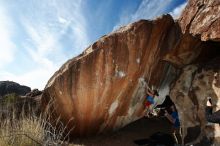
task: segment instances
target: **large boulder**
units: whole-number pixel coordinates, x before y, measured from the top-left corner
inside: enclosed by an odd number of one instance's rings
[[[42,98],[44,103],[49,103],[50,99],[54,99],[53,105],[55,117],[60,117],[63,122],[75,127],[72,133],[77,136],[81,136],[113,130],[120,128],[131,122],[136,120],[143,116],[144,108],[143,104],[144,98],[144,89],[146,84],[157,87],[161,89],[167,85],[163,82],[166,77],[173,78],[173,76],[167,73],[176,71],[167,63],[160,61],[161,59],[169,49],[173,48],[181,34],[179,29],[176,25],[171,16],[166,15],[153,21],[142,20],[122,28],[108,35],[101,38],[87,49],[79,56],[70,60],[61,67],[48,82],[45,88]],[[73,118],[71,122],[68,121]]]
[[[0,81],[0,96],[5,96],[3,95],[14,93],[18,95],[22,95],[22,96],[26,94],[31,91],[31,88],[26,86],[21,85],[15,82],[9,81]]]

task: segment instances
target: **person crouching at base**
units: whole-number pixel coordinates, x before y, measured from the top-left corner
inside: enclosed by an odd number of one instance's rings
[[[165,117],[171,122],[173,126],[172,128],[173,136],[177,144],[181,144],[182,143],[181,132],[180,127],[180,123],[178,113],[176,109],[175,105],[172,105],[170,108],[170,115],[166,109],[165,112]]]

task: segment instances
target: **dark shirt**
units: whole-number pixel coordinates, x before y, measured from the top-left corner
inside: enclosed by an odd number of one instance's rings
[[[208,122],[216,123],[220,123],[220,110],[216,111],[217,112],[212,113],[212,107],[207,106],[206,109],[206,118]]]
[[[180,126],[180,121],[179,120],[178,113],[176,112],[172,112],[171,116],[172,116],[173,119],[175,119],[174,127],[177,128],[181,127]]]

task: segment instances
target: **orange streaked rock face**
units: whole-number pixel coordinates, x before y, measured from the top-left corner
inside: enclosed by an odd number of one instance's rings
[[[161,62],[161,58],[171,49],[174,47],[181,34],[178,28],[174,22],[171,16],[167,15],[152,21],[142,20],[122,28],[108,35],[103,37],[88,48],[79,56],[70,60],[61,67],[47,83],[43,96],[43,101],[48,102],[50,98],[54,98],[55,114],[60,115],[63,122],[67,123],[69,119],[74,118],[69,124],[75,127],[72,133],[78,136],[88,135],[107,131],[115,130],[122,127],[131,122],[138,119],[143,116],[144,107],[143,103],[144,99],[144,88],[145,84],[161,89],[167,85],[162,82],[169,72],[176,72],[167,62]],[[146,83],[142,82],[145,77],[146,79]]]

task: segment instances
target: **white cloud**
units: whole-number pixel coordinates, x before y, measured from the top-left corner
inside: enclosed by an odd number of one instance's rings
[[[144,0],[141,4],[136,12],[132,17],[133,20],[137,20],[142,18],[143,20],[143,18],[148,19],[154,19],[156,17],[161,15],[169,4],[173,1],[171,0],[159,0],[155,1],[149,0]]]
[[[63,25],[63,29],[65,30],[70,27],[72,32],[68,35],[72,36],[73,50],[74,51],[76,51],[72,54],[77,55],[84,49],[86,48],[89,43],[89,38],[87,34],[87,24],[84,14],[83,16],[83,11],[81,6],[82,4],[82,0],[76,0],[73,2],[68,0],[64,0],[64,1],[57,2],[59,1],[53,3],[53,7],[56,9],[57,15],[59,22]]]
[[[88,45],[89,41],[87,33],[87,23],[82,12],[81,4],[81,0],[75,0],[73,3],[71,0],[55,1],[46,0],[32,1],[24,1],[22,0],[18,2],[22,4],[17,7],[17,1],[13,3],[18,10],[13,14],[19,22],[21,26],[16,27],[18,28],[23,27],[21,30],[17,30],[16,33],[21,33],[17,35],[22,36],[22,45],[21,52],[24,52],[23,57],[31,58],[28,63],[35,64],[30,69],[17,74],[16,70],[12,71],[8,71],[5,69],[0,70],[0,80],[10,80],[35,88],[43,89],[46,83],[56,70],[69,58],[79,54]],[[10,40],[11,36],[13,35],[9,26],[8,23],[12,23],[8,20],[8,16],[0,11],[0,31],[1,35],[0,42],[0,51],[5,53],[4,54],[0,53],[0,65],[13,60],[14,44]],[[66,42],[61,42],[67,38],[67,35],[70,40],[68,48],[63,48],[66,47]],[[22,70],[26,64],[15,64]],[[3,50],[2,43],[7,49]],[[16,59],[20,58],[18,55]],[[14,24],[17,25],[18,23]]]
[[[38,63],[39,66],[47,68],[54,68],[54,61],[49,59],[48,56],[49,55],[53,55],[61,49],[61,45],[58,41],[59,37],[59,35],[49,31],[47,27],[45,26],[36,25],[32,23],[25,19],[22,20],[25,29],[29,37],[28,41],[24,44],[25,49],[29,52],[29,54],[35,63]],[[65,56],[60,52],[59,56],[55,56],[61,58]]]
[[[22,20],[24,27],[30,38],[28,43],[35,47],[35,54],[42,56],[46,56],[53,53],[63,49],[63,42],[60,41],[63,37],[68,30],[68,35],[72,39],[73,55],[75,55],[82,51],[88,44],[89,42],[86,29],[87,25],[84,16],[82,15],[81,4],[81,0],[77,0],[72,3],[68,0],[65,0],[61,2],[57,1],[53,1],[52,4],[49,0],[43,3],[48,6],[43,8],[45,9],[41,9],[41,14],[35,16],[24,18]],[[39,17],[41,19],[38,21],[33,21],[33,17]],[[50,17],[53,18],[52,21],[44,18]],[[40,4],[39,2],[38,7],[43,7],[41,2]],[[60,53],[62,54],[62,50]]]
[[[58,21],[62,24],[67,24],[68,22],[68,20],[67,20],[62,17],[58,17]]]
[[[0,7],[0,53],[0,68],[4,67],[5,66],[12,61],[13,61],[15,50],[15,46],[13,42],[12,43],[12,39],[13,31],[12,22],[6,10],[1,6]]]
[[[46,20],[46,22],[41,22],[46,19],[34,22],[29,17],[23,18],[22,22],[25,29],[30,39],[26,42],[25,46],[27,50],[32,58],[34,62],[38,64],[35,69],[28,72],[24,75],[17,77],[15,77],[23,83],[26,83],[32,87],[37,87],[43,89],[46,83],[52,75],[61,65],[65,61],[69,58],[65,54],[63,46],[63,42],[60,41],[63,37],[67,30],[68,29],[73,30],[67,35],[71,36],[73,49],[72,55],[79,54],[73,52],[82,52],[78,50],[83,50],[85,46],[88,42],[88,37],[86,31],[86,23],[82,14],[80,6],[81,1],[78,0],[71,4],[70,1],[61,1],[63,2],[53,1],[52,5],[48,0],[48,7],[42,10],[44,15],[51,11],[50,15],[42,17],[51,17],[53,18],[52,22]],[[48,24],[53,23],[52,27]]]
[[[186,7],[187,3],[186,1],[185,3],[184,3],[177,7],[171,12],[170,13],[174,19],[178,19],[185,7]]]
[[[154,19],[154,18],[159,16],[163,14],[168,5],[173,1],[171,0],[143,0],[142,2],[135,13],[133,14],[129,14],[129,12],[122,12],[122,14],[120,18],[119,23],[112,29],[115,30],[120,27],[129,23],[134,22],[140,19]]]

